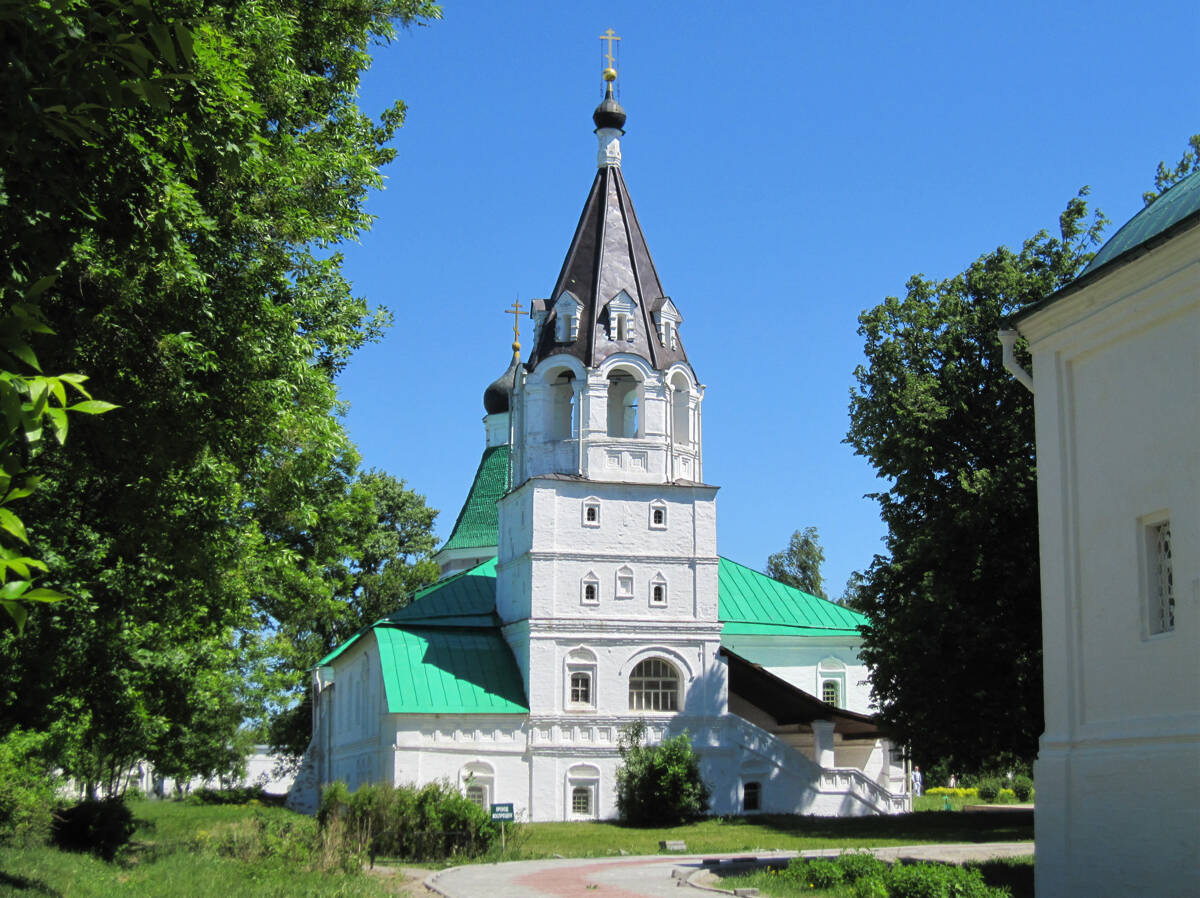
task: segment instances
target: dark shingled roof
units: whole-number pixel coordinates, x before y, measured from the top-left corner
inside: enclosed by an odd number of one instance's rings
[[[543,303],[549,312],[525,367],[532,371],[545,358],[559,353],[573,355],[589,367],[599,366],[609,355],[629,352],[645,359],[657,370],[664,370],[675,362],[687,362],[687,357],[677,333],[675,350],[663,346],[651,313],[659,307],[665,295],[619,166],[604,165],[598,170],[551,297]],[[624,341],[609,340],[602,323],[607,321],[606,305],[623,289],[637,305],[632,339]],[[554,304],[568,290],[582,305],[576,341],[568,343],[556,342]]]

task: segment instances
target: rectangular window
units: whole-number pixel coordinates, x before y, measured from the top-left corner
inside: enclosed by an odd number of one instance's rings
[[[1148,580],[1147,585],[1147,628],[1150,636],[1173,631],[1175,626],[1175,602],[1173,578],[1172,540],[1169,518],[1145,525],[1145,542]]]
[[[577,786],[572,789],[572,813],[578,815],[587,816],[591,816],[591,791],[588,787],[582,786]]]

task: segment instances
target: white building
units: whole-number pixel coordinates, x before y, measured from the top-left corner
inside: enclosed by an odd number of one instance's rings
[[[1132,219],[1104,247],[1079,279],[1016,318],[1032,354],[1033,374],[1017,373],[1035,392],[1044,647],[1045,723],[1036,769],[1037,894],[1200,896],[1200,404],[1200,173],[1194,173]],[[1011,344],[1017,334],[1007,333],[1006,362],[1012,369]]]
[[[311,807],[319,783],[422,782],[447,777],[480,803],[510,801],[530,820],[615,817],[616,744],[621,727],[644,718],[652,740],[687,729],[700,756],[715,814],[766,811],[835,815],[897,812],[909,808],[902,771],[869,716],[866,671],[857,656],[863,617],[717,556],[716,487],[703,482],[702,387],[683,348],[683,315],[664,293],[631,203],[619,163],[625,113],[612,97],[611,85],[593,117],[600,143],[599,167],[551,298],[533,302],[534,335],[528,360],[514,363],[485,393],[487,446],[467,501],[439,558],[447,577],[322,660],[315,674],[314,737],[292,803]]]

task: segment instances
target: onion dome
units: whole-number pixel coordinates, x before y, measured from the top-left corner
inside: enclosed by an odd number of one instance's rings
[[[595,110],[592,117],[597,129],[623,129],[626,119],[626,113],[613,96],[612,80],[608,80],[605,98]]]
[[[510,411],[512,391],[516,369],[519,362],[515,354],[513,360],[504,373],[486,388],[483,399],[486,414],[506,413]]]

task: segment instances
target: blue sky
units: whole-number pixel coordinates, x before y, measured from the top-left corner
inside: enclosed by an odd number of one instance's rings
[[[1193,2],[1093,3],[663,3],[641,2],[451,3],[441,21],[407,31],[377,53],[359,104],[374,115],[398,97],[409,105],[385,188],[368,201],[377,223],[360,245],[346,247],[346,269],[358,293],[396,315],[385,340],[359,352],[339,380],[348,429],[368,465],[402,478],[439,510],[438,535],[448,536],[484,446],[482,391],[508,365],[512,300],[546,297],[552,288],[595,171],[596,145],[590,114],[603,95],[600,33],[611,27],[619,36],[619,97],[629,116],[622,145],[624,174],[665,289],[684,315],[681,338],[703,384],[705,480],[719,486],[719,551],[759,569],[798,527],[817,526],[825,549],[827,590],[838,596],[851,571],[867,567],[885,535],[874,502],[863,495],[881,487],[868,465],[844,444],[849,391],[863,352],[856,317],[889,295],[902,295],[908,276],[951,277],[984,252],[1055,227],[1066,202],[1085,184],[1115,227],[1136,213],[1159,160],[1176,161],[1200,126],[1200,88],[1194,64],[1200,41],[1200,4]]]

